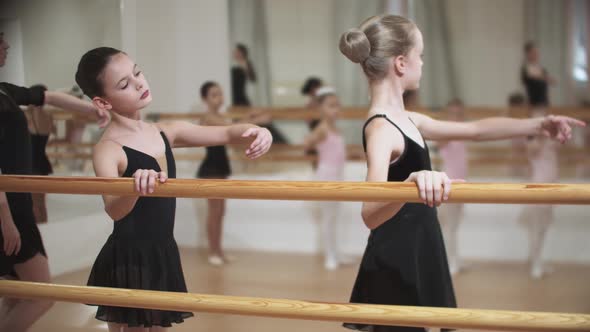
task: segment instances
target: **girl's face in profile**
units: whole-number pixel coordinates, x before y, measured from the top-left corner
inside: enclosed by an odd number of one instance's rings
[[[423,65],[422,56],[424,48],[422,34],[417,27],[414,36],[415,40],[414,47],[407,53],[406,60],[407,70],[404,76],[404,90],[417,90],[420,85],[420,81],[422,73],[422,67]]]
[[[327,117],[332,119],[336,118],[341,107],[338,97],[335,95],[329,95],[325,97],[320,105],[322,113]]]
[[[99,78],[102,83],[104,95],[100,97],[93,98],[93,101],[108,110],[112,110],[121,114],[130,114],[149,105],[152,99],[148,83],[142,72],[132,59],[124,53],[120,53],[112,56]]]
[[[539,52],[537,47],[532,47],[527,53],[527,60],[530,62],[537,62],[539,59]]]
[[[223,105],[224,101],[223,93],[220,86],[216,85],[208,89],[206,98],[204,98],[204,102],[207,104],[208,110],[214,111],[218,111]]]
[[[236,47],[235,49],[234,47],[233,56],[235,61],[239,63],[245,61],[245,57],[241,50],[240,49]]]

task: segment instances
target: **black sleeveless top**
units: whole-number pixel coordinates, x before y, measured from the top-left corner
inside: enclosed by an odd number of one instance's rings
[[[90,286],[180,292],[187,292],[177,245],[173,236],[176,202],[175,197],[140,197],[131,211],[123,218],[114,222],[113,231],[100,252],[92,268],[88,282]],[[181,323],[186,318],[190,317],[193,313],[103,306],[99,306],[96,318],[103,321],[125,324],[131,326],[156,326],[169,327],[173,323]],[[130,177],[139,169],[152,169],[159,172],[161,168],[156,159],[145,153],[126,146],[122,146],[129,162],[122,177]],[[161,135],[166,147],[167,178],[176,178],[176,172],[174,156],[166,136],[161,131]]]
[[[230,79],[231,77],[232,95],[232,106],[250,106],[251,104],[246,92],[246,86],[248,78],[248,74],[244,68],[237,66],[231,67],[231,72]]]
[[[175,216],[176,198],[172,197],[140,197],[131,212],[121,219],[115,222],[113,235],[120,237],[131,237],[135,238],[140,237],[144,239],[151,238],[157,239],[162,237],[173,238],[173,232]],[[158,172],[162,171],[158,162],[154,157],[145,153],[126,146],[122,146],[128,159],[128,165],[122,177],[132,177],[135,172],[139,169],[152,169]],[[165,153],[167,166],[167,172],[168,178],[176,178],[175,160],[165,134],[161,133],[163,139],[166,147]]]
[[[406,203],[399,211],[388,220],[371,231],[351,296],[350,302],[355,303],[442,307],[457,307],[443,239],[437,217],[436,208],[432,208],[422,203]],[[398,130],[404,138],[404,150],[397,160],[389,164],[388,181],[404,181],[413,172],[432,169],[427,146],[424,142],[424,148],[406,135],[398,126],[383,114],[379,114],[368,119],[363,128],[363,144],[366,152],[365,129],[370,122],[377,118],[385,118],[392,126],[392,130]],[[345,323],[344,326],[355,330],[389,332],[424,331],[423,328],[376,326],[372,329],[366,324]]]
[[[404,139],[404,149],[402,153],[395,162],[390,163],[388,177],[387,181],[403,181],[407,179],[411,173],[423,170],[432,170],[428,146],[424,140],[424,147],[420,146],[417,142],[410,138],[393,122],[383,114],[377,114],[367,120],[363,128],[363,133],[362,140],[364,150],[366,154],[366,138],[364,134],[366,128],[371,121],[376,118],[384,118],[396,128],[402,135]]]
[[[521,68],[521,80],[524,85],[527,95],[530,106],[549,106],[549,101],[548,84],[545,79],[540,79],[533,77],[529,76],[527,72],[527,66],[525,63]],[[543,71],[544,75],[547,75],[547,72],[544,68]]]

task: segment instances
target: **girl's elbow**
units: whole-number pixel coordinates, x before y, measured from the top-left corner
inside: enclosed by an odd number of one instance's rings
[[[109,206],[105,206],[104,208],[104,212],[112,219],[115,220],[115,217],[112,210]]]
[[[54,105],[55,99],[55,92],[46,90],[44,93],[44,102],[43,100],[44,105]]]
[[[114,221],[122,219],[123,217],[120,212],[117,212],[113,207],[106,205],[104,208],[104,210],[109,217]]]
[[[485,139],[484,131],[478,126],[474,125],[466,131],[466,135],[469,140],[474,141],[484,141]]]
[[[369,211],[368,211],[364,209],[361,211],[361,215],[363,222],[365,225],[369,230],[373,230],[375,227],[376,229],[374,219]]]

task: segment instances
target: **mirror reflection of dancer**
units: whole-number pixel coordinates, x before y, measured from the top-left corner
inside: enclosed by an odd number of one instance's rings
[[[321,120],[311,133],[306,138],[304,144],[306,150],[313,149],[317,151],[318,160],[314,178],[318,181],[343,181],[343,174],[347,157],[346,145],[343,137],[336,125],[336,121],[341,108],[340,102],[333,88],[329,87],[323,87],[317,90],[318,107],[321,113]],[[321,246],[323,247],[324,265],[327,270],[334,270],[342,263],[347,263],[346,259],[340,254],[338,247],[338,230],[340,202],[333,201],[314,203],[314,216],[318,224],[320,231]]]
[[[463,268],[463,264],[459,255],[457,245],[458,241],[457,236],[458,230],[463,218],[464,208],[464,203],[443,204],[440,209],[440,222],[443,232],[445,240],[450,271],[452,275],[457,274]],[[464,141],[448,141],[439,143],[439,153],[443,163],[443,170],[451,179],[466,179],[468,174],[468,162],[467,149]],[[462,101],[457,98],[447,104],[447,120],[452,121],[463,122],[465,119],[464,109]]]
[[[556,83],[555,79],[550,76],[545,68],[541,66],[539,49],[534,42],[530,41],[524,45],[525,61],[521,70],[521,78],[526,90],[530,109],[533,117],[541,117],[546,115],[546,110],[549,105],[549,86]],[[532,278],[541,278],[546,270],[543,265],[541,257],[547,231],[553,220],[554,214],[553,205],[528,205],[523,207],[523,211],[520,220],[529,230],[529,249],[530,273]],[[529,162],[532,182],[556,182],[558,178],[558,167],[557,144],[544,137],[530,137],[526,145],[526,151]]]
[[[225,215],[226,205],[226,199],[207,199],[208,204],[207,225],[207,232],[209,249],[208,262],[213,265],[220,266],[233,260],[234,258],[225,254],[222,245],[223,219]],[[232,123],[221,113],[224,103],[224,96],[221,87],[216,82],[208,81],[203,84],[200,89],[201,100],[205,104],[207,111],[201,119],[201,125],[208,126],[225,126]],[[224,145],[206,147],[206,155],[197,172],[197,177],[207,179],[227,179],[231,174],[231,168],[230,163],[226,149]],[[263,113],[252,111],[245,114],[245,117],[233,123],[251,123],[256,124],[268,122],[269,117]]]
[[[304,107],[308,110],[315,110],[319,107],[319,102],[317,93],[319,89],[323,86],[323,82],[319,78],[315,77],[309,77],[305,82],[301,89],[301,94],[309,99]],[[322,121],[318,119],[308,121],[308,126],[311,131]]]
[[[550,76],[545,68],[541,66],[539,50],[534,42],[529,41],[524,45],[525,60],[521,70],[521,80],[524,85],[527,95],[529,105],[533,108],[549,107],[549,101],[548,86],[556,83],[555,79]]]
[[[233,106],[251,107],[251,103],[247,93],[247,84],[249,81],[253,83],[257,81],[257,75],[255,69],[249,56],[249,51],[246,45],[242,44],[237,44],[233,52],[233,57],[235,64],[231,69],[232,101]],[[274,143],[284,144],[289,142],[286,138],[270,120],[266,123],[261,125],[269,130],[272,134]]]
[[[532,278],[537,279],[541,278],[547,271],[542,260],[542,252],[545,243],[547,232],[554,219],[554,209],[553,205],[524,205],[520,217],[520,223],[527,229],[529,238],[529,252],[530,274]],[[529,162],[530,170],[530,181],[533,183],[554,183],[558,181],[559,173],[558,144],[545,136],[530,136],[526,144],[526,154]],[[543,109],[533,110],[532,117],[541,117],[545,115]]]

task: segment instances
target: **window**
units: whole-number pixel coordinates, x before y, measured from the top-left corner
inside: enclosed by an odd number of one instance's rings
[[[581,83],[588,82],[588,48],[587,50],[588,42],[588,32],[587,19],[588,5],[586,1],[582,0],[576,0],[574,3],[574,22],[573,31],[574,35],[573,54],[573,62],[572,75],[574,80]]]

